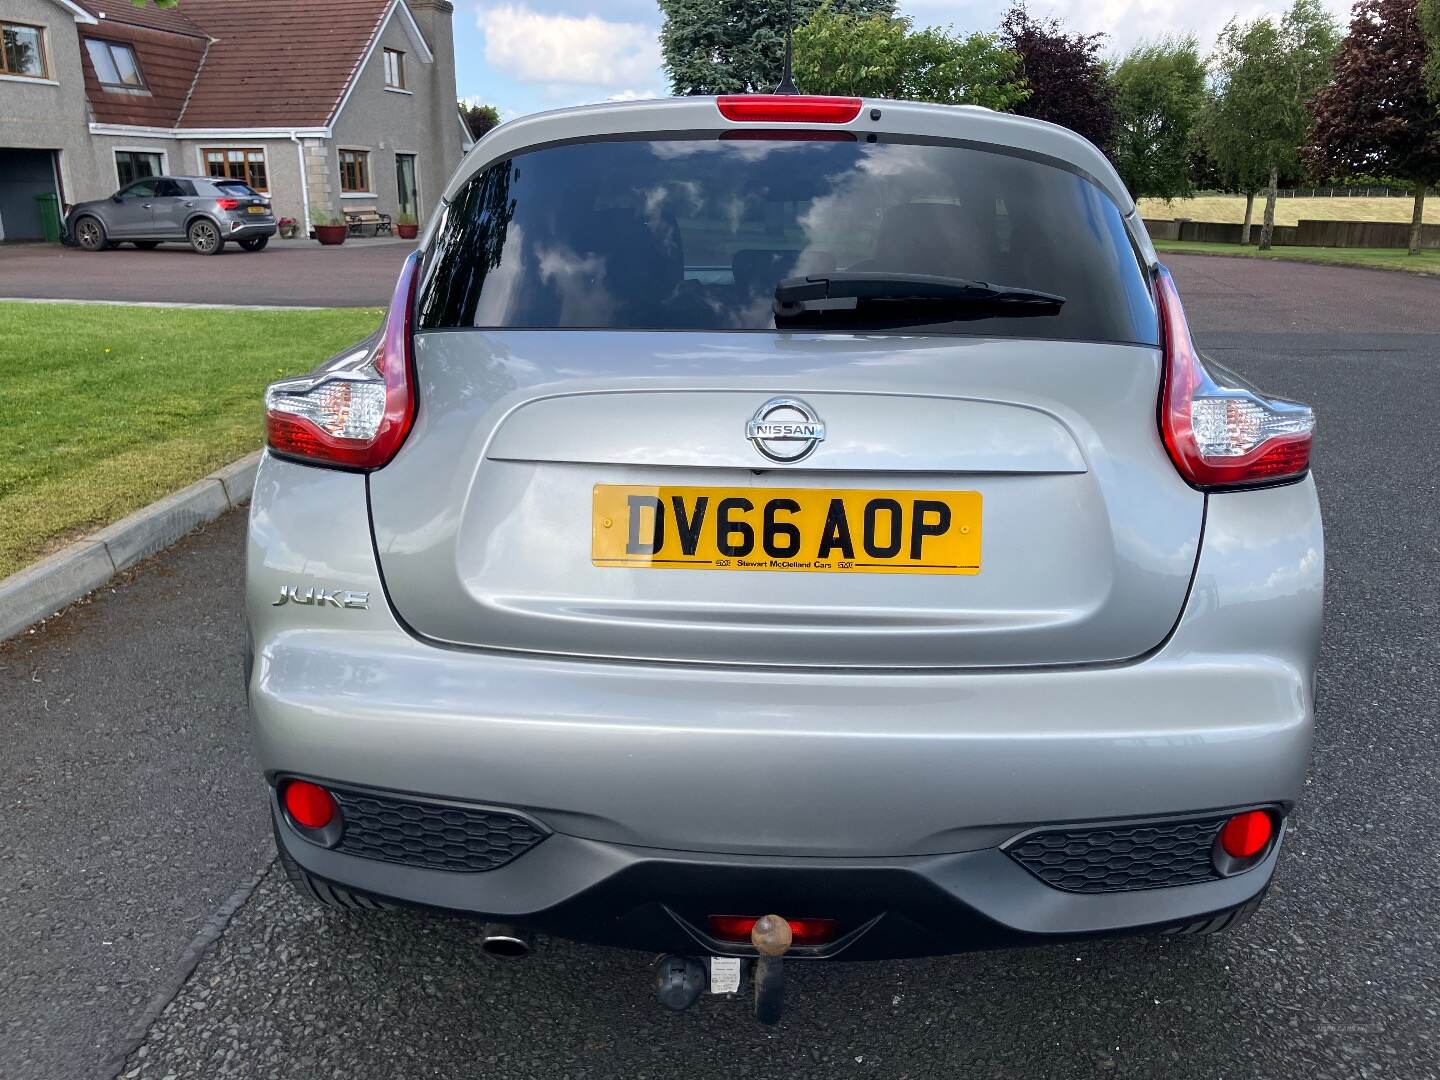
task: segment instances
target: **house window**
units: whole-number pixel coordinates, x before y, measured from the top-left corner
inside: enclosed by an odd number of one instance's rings
[[[383,50],[385,85],[390,88],[404,89],[406,85],[405,80],[404,60],[405,54],[401,51],[387,48]]]
[[[268,192],[268,177],[265,152],[259,148],[215,148],[203,150],[206,174],[211,177],[238,180],[247,184],[257,192]]]
[[[160,175],[163,171],[162,156],[157,153],[117,150],[115,155],[118,186],[122,188],[139,179]]]
[[[101,86],[128,89],[144,89],[144,83],[134,51],[128,44],[86,38],[85,44]]]
[[[47,78],[47,69],[44,45],[44,30],[39,27],[5,22],[0,24],[0,36],[3,40],[3,47],[0,51],[0,74],[41,78]]]
[[[368,160],[369,152],[356,150],[339,150],[341,189],[342,193],[370,193]]]

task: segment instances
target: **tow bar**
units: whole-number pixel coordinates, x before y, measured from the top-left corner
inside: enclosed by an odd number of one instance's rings
[[[789,921],[777,915],[766,915],[757,920],[751,931],[751,943],[759,955],[753,963],[752,980],[755,1018],[761,1023],[771,1025],[778,1023],[783,1014],[784,996],[784,955],[792,946],[793,934]],[[659,1001],[673,1011],[684,1011],[695,1003],[707,988],[708,972],[700,960],[668,954],[660,957],[655,966],[656,994]]]

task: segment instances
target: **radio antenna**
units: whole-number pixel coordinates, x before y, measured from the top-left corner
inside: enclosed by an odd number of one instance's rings
[[[793,27],[794,5],[793,0],[787,0],[787,18],[784,65],[782,80],[773,93],[777,95],[795,96],[801,93],[795,83],[793,75]]]

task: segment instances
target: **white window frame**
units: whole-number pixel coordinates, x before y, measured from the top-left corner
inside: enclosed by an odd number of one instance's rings
[[[140,153],[151,155],[158,155],[161,159],[161,166],[160,175],[168,175],[170,171],[169,166],[168,151],[162,148],[158,149],[152,146],[126,145],[112,145],[111,150],[111,160],[116,182],[116,191],[122,186],[119,179],[118,161],[115,155],[119,152]]]

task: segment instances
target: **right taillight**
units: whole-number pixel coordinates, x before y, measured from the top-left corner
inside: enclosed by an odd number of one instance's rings
[[[266,392],[267,443],[273,452],[309,463],[367,470],[381,468],[394,457],[410,431],[415,413],[411,320],[418,276],[419,251],[409,257],[399,277],[379,340],[373,349],[357,352],[354,356],[315,375],[273,383]]]
[[[1218,384],[1204,366],[1195,347],[1173,278],[1163,266],[1156,274],[1157,299],[1161,317],[1165,357],[1159,421],[1164,444],[1179,473],[1189,484],[1210,491],[1284,482],[1301,478],[1308,471],[1315,416],[1308,406]]]

